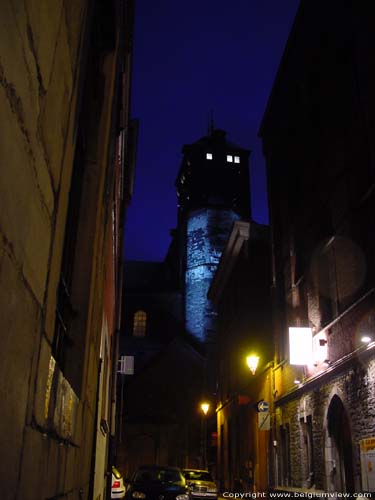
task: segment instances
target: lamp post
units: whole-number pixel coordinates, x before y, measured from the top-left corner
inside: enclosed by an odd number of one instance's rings
[[[201,454],[203,458],[203,468],[207,470],[207,416],[210,406],[210,404],[206,402],[202,402],[200,406],[201,412],[202,410],[201,429]]]

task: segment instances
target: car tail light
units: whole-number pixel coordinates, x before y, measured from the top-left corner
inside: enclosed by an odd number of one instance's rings
[[[117,480],[112,483],[112,488],[119,488],[121,485],[120,481],[117,481]]]

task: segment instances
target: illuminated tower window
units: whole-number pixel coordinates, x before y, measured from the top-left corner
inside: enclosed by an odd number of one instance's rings
[[[227,162],[228,162],[232,163],[233,161],[233,156],[231,155],[227,155]]]
[[[240,163],[240,157],[238,156],[234,156],[234,163]]]
[[[146,325],[147,315],[145,311],[138,310],[134,315],[133,330],[133,335],[137,337],[144,337],[146,332]]]
[[[206,159],[211,160],[213,159],[213,154],[211,153],[206,153]]]

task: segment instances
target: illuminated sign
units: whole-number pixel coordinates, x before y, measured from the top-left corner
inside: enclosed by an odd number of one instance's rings
[[[289,327],[289,363],[292,365],[312,365],[312,332],[311,328],[299,327]]]

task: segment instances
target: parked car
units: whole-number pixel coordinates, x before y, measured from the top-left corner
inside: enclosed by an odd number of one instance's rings
[[[173,467],[168,467],[153,465],[140,467],[129,481],[126,493],[126,500],[189,500],[188,490],[185,479],[180,469]]]
[[[189,488],[189,492],[191,500],[204,499],[217,499],[218,492],[217,487],[209,471],[205,470],[191,469],[183,469],[183,474],[185,477],[186,482]]]
[[[111,495],[111,499],[123,499],[125,496],[125,492],[126,490],[124,484],[123,478],[120,472],[113,466],[112,469],[112,478]]]

